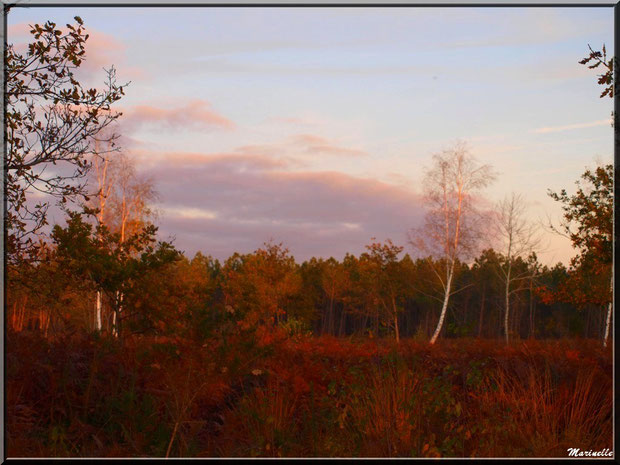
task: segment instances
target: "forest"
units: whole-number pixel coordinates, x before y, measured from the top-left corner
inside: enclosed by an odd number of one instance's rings
[[[363,254],[346,253],[343,259],[317,257],[299,262],[282,241],[270,240],[251,253],[235,253],[222,262],[203,251],[191,257],[157,235],[157,184],[143,176],[131,155],[123,151],[114,123],[124,116],[114,109],[126,90],[110,67],[103,89],[85,89],[76,76],[86,54],[88,34],[81,17],[63,28],[51,22],[31,26],[32,41],[23,52],[9,44],[6,55],[5,262],[5,456],[11,457],[566,457],[568,448],[609,452],[612,446],[613,248],[614,165],[602,164],[575,174],[576,188],[547,193],[563,210],[562,222],[548,227],[571,240],[575,254],[569,264],[543,265],[539,260],[541,226],[531,221],[523,195],[512,193],[492,206],[482,201],[485,188],[497,180],[493,166],[479,164],[466,143],[458,142],[433,156],[424,173],[425,219],[419,228],[404,224],[408,243],[396,244],[389,238],[369,237]],[[604,71],[598,82],[605,88],[601,97],[613,97],[612,62],[604,48],[590,51],[581,64]],[[49,208],[61,208],[65,223],[48,225]]]

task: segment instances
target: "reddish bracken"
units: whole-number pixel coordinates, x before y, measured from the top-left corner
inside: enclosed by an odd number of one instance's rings
[[[568,446],[587,443],[592,450],[610,447],[612,436],[612,351],[591,340],[527,341],[507,346],[494,340],[441,340],[433,346],[403,339],[398,346],[391,340],[360,340],[303,336],[288,338],[280,332],[259,332],[256,347],[249,351],[242,337],[197,341],[175,337],[128,337],[122,342],[77,334],[51,341],[36,333],[9,333],[7,340],[7,452],[10,457],[76,456],[200,456],[379,457],[402,456],[435,457],[564,457]]]

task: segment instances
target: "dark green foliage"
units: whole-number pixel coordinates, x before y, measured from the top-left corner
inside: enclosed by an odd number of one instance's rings
[[[148,225],[122,242],[118,233],[111,233],[103,224],[95,228],[90,224],[85,222],[80,213],[70,213],[66,227],[54,226],[51,237],[56,248],[55,254],[62,271],[78,281],[92,283],[92,288],[102,290],[112,303],[116,318],[116,333],[120,334],[123,321],[127,323],[129,329],[133,331],[144,331],[155,328],[157,322],[164,320],[166,316],[160,313],[163,309],[149,298],[162,269],[180,258],[179,253],[167,242],[156,242],[155,236],[157,229],[154,225]]]

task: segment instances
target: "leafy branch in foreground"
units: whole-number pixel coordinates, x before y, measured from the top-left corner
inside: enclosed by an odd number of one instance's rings
[[[604,44],[601,51],[596,51],[592,49],[590,45],[587,45],[590,51],[590,55],[578,62],[583,65],[588,65],[588,69],[595,69],[602,65],[605,72],[599,75],[598,84],[606,86],[600,96],[602,98],[606,96],[613,98],[614,96],[614,79],[613,74],[615,57],[611,57],[608,61],[605,46]]]
[[[24,252],[31,252],[35,247],[34,237],[47,223],[47,213],[51,197],[63,205],[70,201],[87,197],[84,182],[91,165],[87,155],[94,152],[94,143],[97,138],[111,142],[111,150],[115,150],[113,143],[117,136],[106,129],[121,115],[110,107],[124,96],[124,85],[117,85],[114,67],[106,71],[106,80],[103,89],[86,88],[77,80],[76,73],[86,58],[86,43],[89,37],[80,18],[75,16],[76,24],[67,24],[64,30],[49,20],[42,26],[36,23],[30,31],[32,38],[25,51],[18,51],[12,43],[8,45],[5,58],[6,86],[6,139],[7,149],[5,162],[7,211],[6,223],[8,260],[13,261]]]

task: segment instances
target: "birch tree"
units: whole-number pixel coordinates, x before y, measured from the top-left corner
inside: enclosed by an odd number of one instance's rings
[[[504,248],[504,260],[499,268],[504,286],[504,327],[505,339],[508,344],[510,332],[509,326],[510,298],[515,293],[528,289],[528,283],[531,283],[531,270],[529,266],[525,272],[513,273],[513,265],[516,258],[525,258],[532,254],[540,243],[540,239],[536,226],[526,218],[526,205],[523,196],[513,193],[499,202],[497,208],[497,218],[496,225],[498,234]]]
[[[104,219],[106,212],[106,204],[113,185],[109,181],[109,175],[110,157],[102,155],[100,146],[102,141],[97,140],[95,143],[95,153],[93,159],[94,173],[97,186],[97,194],[94,201],[96,204],[97,214],[96,218],[99,225],[105,224]],[[102,293],[99,288],[96,292],[95,325],[95,329],[100,332],[102,328]],[[99,233],[98,240],[101,240],[101,236]]]
[[[84,221],[82,213],[69,212],[65,227],[55,225],[50,235],[56,250],[56,259],[63,273],[73,278],[74,282],[92,284],[103,291],[111,303],[114,320],[111,333],[120,338],[122,325],[135,319],[152,323],[152,316],[147,314],[148,309],[134,303],[144,296],[143,282],[146,276],[179,259],[179,254],[170,243],[157,241],[156,236],[157,228],[152,224],[144,227],[136,233],[126,237],[124,242],[120,242],[120,234],[111,232],[104,224],[94,227],[91,223]],[[126,306],[128,311],[124,311],[122,296],[128,296],[133,305]]]
[[[613,269],[614,169],[614,164],[601,165],[594,170],[587,169],[581,176],[581,180],[576,182],[578,188],[575,194],[569,195],[564,188],[558,193],[549,190],[547,195],[562,204],[563,216],[563,223],[560,230],[551,225],[552,229],[569,238],[580,254],[572,258],[568,284],[556,293],[555,300],[567,301],[582,306],[589,304],[600,305],[607,308],[607,313],[603,345],[606,346],[609,338],[613,309]]]
[[[121,243],[130,235],[138,231],[157,214],[151,204],[157,199],[157,193],[152,179],[141,176],[137,173],[134,160],[128,155],[120,152],[109,159],[110,166],[107,181],[110,188],[107,199],[107,207],[102,219],[111,230],[120,233]]]
[[[433,165],[427,170],[424,181],[425,197],[427,208],[425,224],[421,229],[409,231],[410,244],[417,249],[428,254],[429,258],[435,256],[438,260],[433,262],[432,270],[441,285],[443,297],[440,316],[434,333],[430,341],[431,345],[435,343],[442,329],[451,296],[461,289],[453,290],[455,269],[457,261],[472,257],[476,250],[482,231],[485,217],[477,207],[477,195],[480,190],[486,187],[494,180],[495,176],[490,165],[478,163],[464,143],[458,142],[451,148],[433,156]]]
[[[96,210],[96,221],[98,226],[104,226],[112,232],[119,234],[121,245],[127,242],[127,238],[138,233],[147,225],[156,212],[149,205],[157,198],[152,179],[142,178],[136,173],[135,164],[132,158],[124,153],[115,153],[111,150],[104,151],[97,142],[97,150],[92,162],[94,169],[92,183],[96,193],[90,200],[90,206]],[[95,322],[95,329],[102,330],[102,323],[103,304],[101,289],[96,293]],[[118,303],[114,306],[122,310],[122,302],[123,296],[121,292],[113,298]],[[116,324],[116,311],[112,315],[113,320],[112,327]]]

